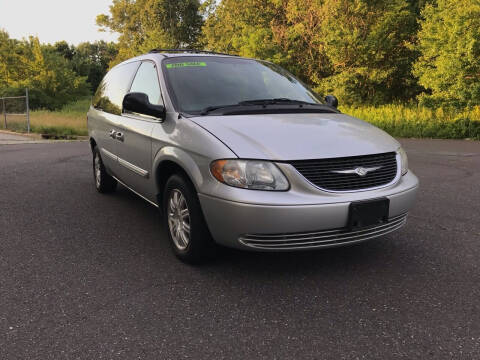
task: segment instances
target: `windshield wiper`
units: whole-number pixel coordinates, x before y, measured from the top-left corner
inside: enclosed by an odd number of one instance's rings
[[[200,111],[201,115],[205,115],[212,111],[220,109],[232,107],[238,106],[242,105],[239,103],[238,104],[224,105],[209,106],[205,108]]]
[[[262,99],[246,100],[239,103],[241,105],[261,105],[282,104],[289,104],[310,105],[321,105],[323,104],[316,103],[312,103],[299,100],[297,100],[286,98],[272,98],[268,99]]]
[[[209,106],[201,110],[201,115],[205,115],[212,111],[213,111],[226,108],[244,106],[252,106],[261,105],[264,103],[257,103],[254,101],[243,101],[236,104],[224,105],[219,105]]]
[[[236,104],[224,105],[219,105],[209,106],[201,110],[200,113],[202,115],[206,115],[211,112],[216,110],[232,108],[245,107],[261,106],[266,108],[269,105],[299,105],[299,110],[303,109],[308,110],[318,109],[318,108],[327,110],[327,112],[338,112],[327,105],[319,103],[312,103],[299,100],[295,100],[286,98],[273,98],[271,99],[260,99],[248,100],[242,101]],[[308,107],[304,107],[305,104]]]

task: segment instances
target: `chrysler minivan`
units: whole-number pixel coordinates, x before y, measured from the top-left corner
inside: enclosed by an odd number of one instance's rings
[[[112,68],[101,82],[88,113],[88,128],[93,160],[93,170],[96,189],[101,193],[113,192],[119,183],[160,209],[164,225],[175,254],[185,262],[197,262],[212,256],[218,245],[257,251],[286,251],[316,249],[351,244],[383,236],[402,227],[414,203],[418,186],[417,178],[408,167],[407,155],[398,142],[383,131],[363,121],[341,113],[337,108],[338,102],[334,95],[322,98],[289,72],[270,62],[196,50],[154,50],[150,53],[126,61]]]

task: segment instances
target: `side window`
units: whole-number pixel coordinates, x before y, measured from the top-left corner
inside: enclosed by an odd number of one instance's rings
[[[135,72],[139,65],[138,61],[113,68],[104,78],[100,84],[93,98],[92,103],[95,108],[99,108],[106,112],[118,115],[121,115],[123,98],[127,92],[130,84]]]
[[[156,67],[152,62],[146,61],[148,62],[143,62],[138,70],[134,80],[131,87],[130,92],[139,92],[147,94],[151,104],[159,105],[163,105]]]

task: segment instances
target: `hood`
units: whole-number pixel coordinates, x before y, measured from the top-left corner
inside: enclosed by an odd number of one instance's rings
[[[269,114],[247,115],[213,116],[194,117],[190,119],[207,130],[222,141],[240,158],[278,160],[297,160],[354,156],[396,151],[400,145],[396,140],[383,131],[361,120],[342,114],[325,113],[327,114],[295,113],[297,114]]]

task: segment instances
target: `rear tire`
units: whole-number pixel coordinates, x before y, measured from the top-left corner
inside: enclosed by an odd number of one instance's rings
[[[103,193],[110,193],[115,191],[117,186],[117,181],[107,173],[99,152],[99,151],[96,145],[93,150],[93,172],[95,185],[98,192]]]
[[[176,256],[184,262],[192,264],[197,264],[213,258],[216,253],[217,247],[211,236],[204,218],[195,188],[189,180],[178,174],[174,174],[168,180],[165,186],[163,197],[163,221],[173,250]]]

